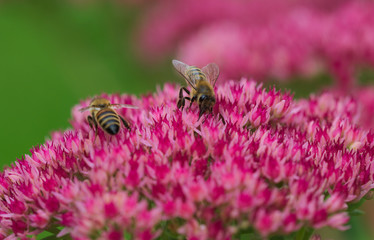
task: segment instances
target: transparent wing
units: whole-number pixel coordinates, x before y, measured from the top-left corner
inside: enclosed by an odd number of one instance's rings
[[[123,108],[138,109],[138,107],[133,105],[123,104],[111,104],[111,107],[115,109]]]
[[[97,105],[92,105],[79,109],[80,112],[83,112],[88,110],[92,111],[90,110],[96,110],[98,111],[102,109],[104,107],[101,107]]]
[[[204,74],[206,75],[209,80],[210,84],[214,87],[219,75],[219,69],[218,65],[214,63],[210,63],[201,69]]]
[[[85,111],[94,109],[96,107],[91,106],[87,106],[89,107],[85,107],[78,110],[81,112],[84,112]]]
[[[180,61],[176,60],[172,60],[172,63],[177,71],[184,77],[186,81],[190,86],[196,90],[196,84],[194,80],[192,80],[187,76],[186,75],[186,71],[190,66]]]

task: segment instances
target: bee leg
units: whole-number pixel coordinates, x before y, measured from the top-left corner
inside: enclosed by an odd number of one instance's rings
[[[204,112],[200,107],[199,116],[198,120],[201,118]]]
[[[183,97],[183,98],[179,100],[178,104],[178,108],[181,108],[183,111],[183,109],[185,105],[185,100],[187,100],[191,101],[190,97]]]
[[[183,91],[184,91],[188,94],[190,94],[190,92],[186,87],[182,87],[181,89],[180,87],[179,95],[178,104],[177,102],[177,107],[182,109],[182,111],[185,105],[185,99],[190,100],[190,98],[188,97],[183,97]]]
[[[129,123],[125,120],[122,116],[118,115],[120,118],[125,127],[129,130],[131,130]]]
[[[95,135],[94,142],[96,138],[98,133],[98,127],[97,123],[93,117],[92,116],[88,116],[87,118],[87,122],[88,121],[91,128],[94,128],[95,134]]]
[[[202,122],[203,123],[207,120],[208,116],[208,114],[205,114],[204,119]],[[198,121],[199,121],[203,114],[204,113],[200,111]]]
[[[89,117],[88,115],[87,120],[89,124],[90,128],[93,128],[93,119],[90,115]]]
[[[189,110],[191,107],[193,102],[196,101],[197,97],[195,96],[190,100],[190,104],[188,108]]]
[[[225,126],[226,123],[225,120],[221,113],[219,113],[219,118]]]
[[[183,110],[185,103],[185,99],[184,98],[180,98],[178,99],[177,108],[180,109],[181,108]]]

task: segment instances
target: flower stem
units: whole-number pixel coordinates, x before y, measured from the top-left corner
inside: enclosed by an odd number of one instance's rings
[[[303,226],[305,227],[303,227],[296,233],[295,240],[308,240],[313,233],[314,231],[314,229],[307,227]]]

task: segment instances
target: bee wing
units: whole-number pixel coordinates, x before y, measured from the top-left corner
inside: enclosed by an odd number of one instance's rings
[[[138,107],[133,105],[123,104],[111,104],[111,107],[116,108],[114,109],[123,108],[138,109]]]
[[[190,86],[196,90],[196,84],[194,80],[192,80],[187,76],[186,75],[186,71],[190,66],[180,61],[174,59],[173,61],[172,59],[172,63],[176,70],[184,77],[186,81]]]
[[[214,63],[210,63],[201,69],[204,74],[206,75],[209,80],[210,84],[214,87],[219,75],[219,69],[218,65]]]
[[[96,110],[98,111],[102,109],[103,108],[96,105],[92,105],[79,109],[80,112],[83,112],[89,110]]]
[[[80,112],[85,112],[83,111],[91,110],[95,107],[92,106],[89,106],[79,109]]]

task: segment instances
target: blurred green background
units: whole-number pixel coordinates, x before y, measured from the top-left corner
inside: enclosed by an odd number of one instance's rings
[[[45,139],[52,131],[69,127],[70,110],[79,100],[105,92],[111,93],[115,92],[139,94],[154,90],[156,85],[171,79],[168,75],[172,71],[163,66],[141,66],[134,55],[130,34],[134,25],[135,15],[134,9],[128,10],[123,6],[105,1],[82,4],[76,3],[72,4],[67,1],[50,0],[46,1],[13,1],[1,3],[0,8],[0,67],[2,114],[0,122],[1,142],[0,158],[2,165],[9,164],[29,151],[32,146],[43,143]]]
[[[81,1],[53,0],[22,0],[0,2],[0,71],[1,91],[0,98],[2,105],[0,123],[1,138],[0,161],[2,167],[10,164],[29,152],[32,147],[43,143],[52,131],[69,128],[70,109],[81,100],[104,92],[111,93],[117,92],[122,93],[140,94],[153,91],[156,87],[166,81],[176,81],[181,83],[168,62],[163,62],[151,66],[142,64],[137,58],[132,36],[139,11],[134,6],[130,7],[109,1],[92,1],[85,3]],[[352,229],[343,233],[326,229],[319,231],[324,239],[370,239],[370,218],[374,214],[366,201],[366,217],[356,217],[351,220]],[[317,89],[322,85],[326,85],[326,75],[321,81],[306,83],[302,81],[287,85],[297,97],[304,96],[309,92]]]

